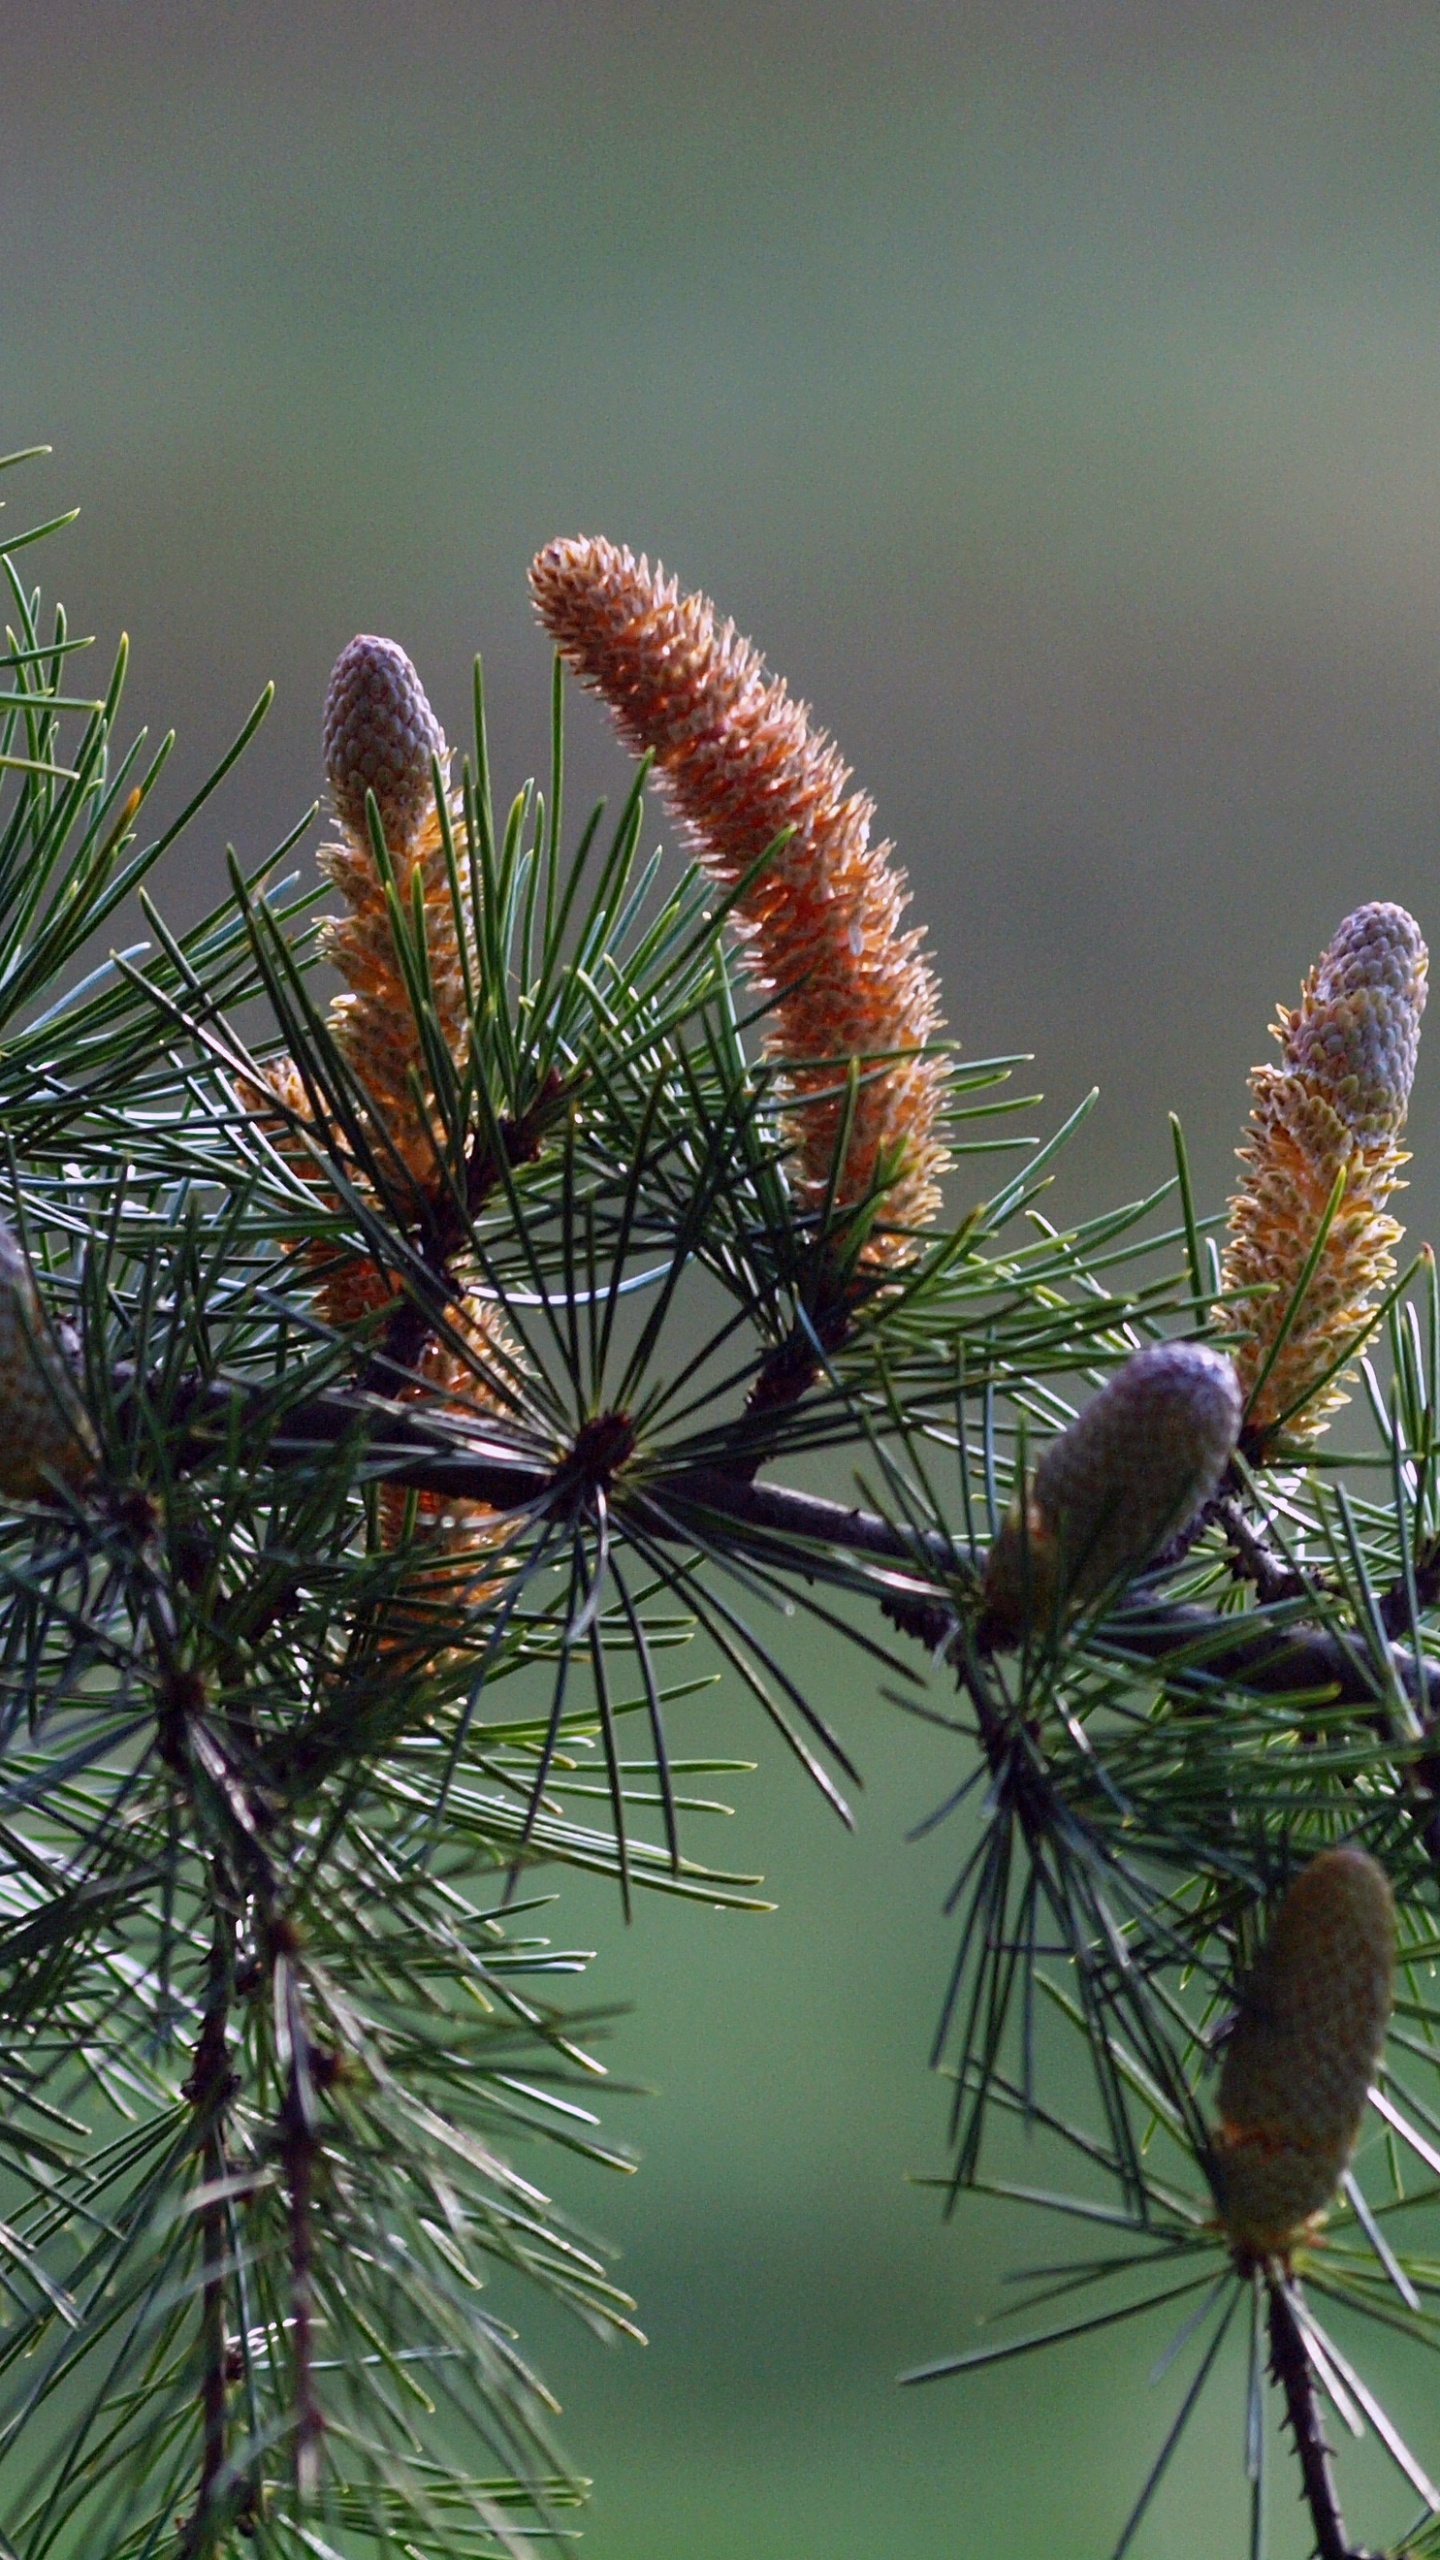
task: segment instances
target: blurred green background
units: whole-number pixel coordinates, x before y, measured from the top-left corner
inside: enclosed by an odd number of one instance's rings
[[[1350,904],[1399,897],[1434,931],[1440,651],[1440,23],[1432,6],[1029,5],[560,5],[0,4],[0,446],[53,442],[11,509],[85,508],[44,563],[86,629],[134,638],[132,708],[179,733],[177,800],[273,675],[277,708],[164,894],[182,918],[213,888],[223,838],[260,853],[318,789],[317,715],[330,662],[355,628],[393,631],[415,654],[453,737],[463,733],[470,653],[485,648],[499,773],[512,786],[543,754],[547,659],[526,612],[525,561],[554,532],[607,531],[708,587],[834,727],[897,841],[940,955],[952,1029],[972,1055],[1033,1048],[1051,1119],[1098,1079],[1103,1101],[1061,1195],[1095,1207],[1164,1174],[1166,1106],[1185,1116],[1204,1200],[1219,1202],[1264,1025]],[[1162,2331],[901,2398],[895,2370],[967,2340],[1004,2267],[1053,2243],[979,2205],[948,2227],[901,2173],[938,2164],[945,2097],[924,2066],[950,1943],[938,1904],[963,1848],[956,1826],[909,1850],[902,1836],[950,1783],[948,1754],[840,1657],[820,1669],[869,1777],[859,1839],[848,1841],[739,1710],[691,1710],[691,1731],[759,1754],[718,1856],[764,1869],[782,1909],[765,1920],[643,1906],[628,1936],[607,1897],[567,1886],[557,1931],[601,1948],[594,1995],[639,2004],[611,2050],[616,2071],[659,2092],[609,2114],[646,2157],[638,2180],[569,2182],[576,2210],[620,2241],[652,2346],[609,2356],[554,2321],[532,2321],[578,2463],[598,2476],[589,2560],[973,2560],[1107,2550],[1174,2404],[1142,2383]],[[1141,2560],[1213,2560],[1240,2547],[1238,2372],[1229,2372],[1135,2549]],[[1435,1231],[1440,1080],[1421,1063],[1411,1225]],[[617,775],[600,715],[572,706],[574,793]],[[1282,2481],[1271,2551],[1305,2548]]]

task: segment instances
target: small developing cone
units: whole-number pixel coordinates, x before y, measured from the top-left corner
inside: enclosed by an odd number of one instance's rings
[[[324,763],[337,815],[350,840],[363,843],[367,835],[366,794],[373,791],[388,846],[397,853],[409,848],[430,810],[433,798],[432,759],[439,757],[443,771],[449,765],[445,738],[410,657],[397,642],[377,635],[359,634],[346,646],[334,667],[327,692],[323,723]]]
[[[1017,1507],[1006,1520],[987,1561],[985,1607],[997,1631],[1015,1634],[1027,1623],[1046,1623],[1059,1608],[1083,1605],[1139,1569],[1166,1539],[1182,1530],[1213,1493],[1235,1446],[1242,1407],[1232,1362],[1202,1344],[1156,1344],[1133,1355],[1046,1449],[1035,1471],[1023,1524]]]
[[[939,1130],[948,1073],[943,1057],[910,1055],[870,1070],[864,1061],[927,1048],[941,1029],[937,982],[917,930],[901,928],[907,893],[888,844],[870,844],[871,801],[845,789],[849,768],[754,649],[700,592],[684,595],[660,568],[599,537],[552,541],[534,558],[529,575],[539,616],[578,678],[606,702],[628,747],[650,753],[701,866],[728,891],[786,829],[791,838],[744,893],[733,913],[749,974],[771,1005],[766,1054],[783,1064],[783,1096],[792,1103],[793,1183],[802,1214],[817,1215],[827,1201],[841,1126],[846,1062],[861,1060],[863,1076],[834,1196],[837,1208],[866,1216],[877,1192],[879,1222],[865,1240],[864,1261],[884,1268],[914,1251],[911,1234],[934,1218],[946,1153]]]
[[[1267,1942],[1241,1991],[1238,2020],[1227,2044],[1219,2088],[1220,2123],[1213,2139],[1224,2227],[1235,2248],[1254,2255],[1286,2252],[1335,2195],[1357,2142],[1370,2082],[1382,2052],[1391,2009],[1395,1943],[1394,1907],[1388,1881],[1376,1862],[1358,1848],[1325,1851],[1301,1871],[1286,1892]]]
[[[29,1265],[12,1230],[0,1219],[0,1496],[11,1501],[39,1501],[54,1492],[56,1479],[77,1488],[93,1474],[98,1455],[93,1430],[74,1381],[46,1325]]]
[[[1259,1446],[1279,1428],[1301,1441],[1318,1433],[1346,1396],[1332,1370],[1395,1270],[1392,1247],[1403,1231],[1385,1209],[1406,1158],[1398,1146],[1415,1069],[1428,966],[1426,946],[1414,919],[1398,905],[1375,901],[1348,915],[1305,983],[1297,1010],[1280,1009],[1276,1027],[1284,1062],[1253,1070],[1244,1185],[1232,1202],[1222,1285],[1235,1299],[1221,1320],[1251,1336],[1236,1346],[1235,1359],[1247,1405],[1247,1428]],[[1317,1238],[1338,1176],[1344,1175],[1344,1191],[1311,1280],[1272,1363],[1271,1353]]]
[[[433,759],[449,770],[445,738],[411,660],[397,642],[360,634],[340,653],[327,690],[323,727],[325,766],[343,838],[319,848],[319,867],[344,896],[347,912],[322,922],[319,947],[346,985],[329,1010],[329,1029],[359,1076],[374,1107],[376,1158],[387,1170],[399,1161],[422,1187],[433,1185],[438,1172],[425,1058],[404,973],[397,956],[386,892],[367,826],[366,793],[374,792],[403,914],[410,920],[417,871],[424,899],[428,977],[441,1033],[459,1065],[465,1041],[465,999],[460,937],[470,933],[469,917],[456,915],[433,786]],[[368,1262],[336,1273],[331,1321],[347,1323],[394,1292]],[[283,1060],[268,1071],[269,1089],[301,1119],[310,1116],[305,1086],[292,1061]],[[309,1158],[280,1128],[277,1141],[306,1179],[314,1179]]]

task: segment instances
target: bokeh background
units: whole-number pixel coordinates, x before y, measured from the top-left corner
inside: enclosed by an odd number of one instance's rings
[[[13,516],[82,502],[81,521],[42,557],[85,630],[132,634],[136,715],[179,732],[173,790],[189,789],[273,675],[273,716],[162,889],[180,919],[214,888],[224,839],[261,853],[318,790],[318,711],[330,662],[355,628],[392,631],[415,653],[452,735],[463,734],[472,651],[486,652],[499,774],[513,787],[543,754],[548,658],[526,612],[525,561],[554,532],[608,531],[711,589],[836,730],[901,850],[941,959],[952,1027],[971,1055],[1033,1049],[1046,1126],[1096,1081],[1103,1099],[1062,1188],[1067,1207],[1104,1205],[1167,1170],[1166,1107],[1184,1115],[1203,1199],[1218,1203],[1265,1023],[1350,904],[1388,895],[1440,928],[1434,843],[1440,796],[1440,24],[1432,7],[1003,0],[1000,5],[564,0],[181,6],[0,0],[0,448],[50,441],[56,456],[6,484]],[[576,2460],[597,2477],[588,2560],[975,2560],[1108,2549],[1174,2402],[1144,2388],[1149,2333],[902,2397],[896,2369],[968,2340],[1004,2269],[1038,2240],[980,2205],[948,2226],[902,2174],[940,2161],[944,2094],[924,2068],[949,1947],[938,1905],[964,1845],[956,1829],[904,1846],[951,1774],[942,1745],[877,1701],[863,1668],[839,1656],[818,1668],[869,1776],[859,1838],[845,1839],[739,1710],[704,1710],[704,1736],[758,1757],[716,1855],[764,1871],[781,1908],[767,1919],[644,1906],[628,1935],[606,1897],[566,1885],[556,1934],[600,1949],[594,1996],[638,2005],[611,2047],[616,2073],[657,2093],[614,2102],[609,2121],[645,2154],[638,2179],[573,2178],[575,2210],[618,2241],[653,2344],[614,2356],[553,2321],[531,2321]],[[1140,2560],[1211,2560],[1240,2547],[1238,2376],[1229,2376],[1134,2548]],[[1440,1077],[1421,1066],[1411,1224],[1433,1233],[1440,1200]],[[614,784],[617,763],[591,705],[571,708],[572,791]],[[1271,2550],[1304,2549],[1283,2483]]]

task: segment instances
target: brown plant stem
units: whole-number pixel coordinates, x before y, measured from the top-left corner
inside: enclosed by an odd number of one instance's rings
[[[933,1652],[953,1642],[961,1624],[956,1551],[941,1532],[904,1530],[882,1516],[786,1486],[756,1482],[755,1419],[746,1415],[735,1427],[735,1463],[622,1475],[609,1489],[618,1520],[635,1504],[650,1535],[688,1541],[700,1525],[772,1536],[788,1564],[805,1570],[804,1548],[840,1549],[901,1569],[896,1581],[877,1595],[891,1621]],[[420,1411],[337,1389],[296,1406],[266,1439],[263,1394],[251,1402],[268,1464],[291,1465],[359,1434],[369,1463],[388,1483],[480,1502],[522,1521],[566,1514],[608,1475],[579,1447],[555,1465],[540,1465],[471,1425],[463,1441]],[[1108,1622],[1112,1644],[1149,1662],[1189,1652],[1198,1670],[1266,1697],[1309,1691],[1337,1706],[1383,1708],[1383,1686],[1364,1641],[1301,1622],[1255,1625],[1199,1606],[1141,1596]],[[1419,1711],[1428,1735],[1440,1735],[1440,1665],[1392,1641],[1389,1661],[1401,1691]],[[228,1432],[235,1391],[213,1380],[196,1384],[191,1401],[191,1437],[179,1453],[182,1466],[200,1466],[216,1444],[206,1424],[207,1408],[219,1433]],[[1424,1848],[1440,1868],[1440,1750],[1417,1759],[1411,1773]]]
[[[216,2195],[201,2206],[200,2221],[203,2279],[200,2326],[201,2372],[201,2463],[196,2506],[185,2527],[184,2560],[196,2560],[214,2546],[227,2462],[226,2204]],[[227,2030],[234,1983],[235,1923],[228,1880],[218,1868],[215,1876],[216,1904],[206,2005],[191,2074],[181,2090],[193,2109],[203,2182],[207,2189],[219,2186],[226,2174],[225,2123],[240,2082],[230,2067]]]
[[[823,1374],[825,1355],[842,1347],[852,1323],[852,1308],[843,1296],[831,1296],[816,1305],[809,1328],[797,1323],[786,1337],[767,1352],[746,1398],[745,1420],[761,1434],[767,1417],[797,1404]],[[754,1475],[765,1458],[763,1439],[757,1435],[754,1454],[736,1453],[736,1472]]]
[[[315,2255],[313,2221],[314,2172],[318,2152],[317,2111],[313,2071],[314,2055],[299,1988],[287,1954],[277,1959],[290,2045],[290,2059],[278,2128],[280,2155],[288,2206],[291,2337],[294,2385],[294,2470],[297,2495],[304,2505],[318,2489],[324,2420],[315,2387],[313,2331]]]
[[[1210,1508],[1210,1515],[1222,1526],[1233,1557],[1233,1571],[1251,1582],[1262,1606],[1315,1596],[1311,1587],[1277,1558],[1244,1513],[1238,1498],[1222,1490]]]
[[[1272,2374],[1283,2393],[1303,2483],[1303,2492],[1316,2538],[1316,2560],[1373,2560],[1373,2556],[1350,2542],[1333,2480],[1331,2449],[1326,2442],[1316,2383],[1286,2275],[1267,2268],[1268,2322]]]

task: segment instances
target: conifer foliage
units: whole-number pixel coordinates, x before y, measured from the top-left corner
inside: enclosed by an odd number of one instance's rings
[[[545,2288],[600,2333],[634,2332],[637,2310],[549,2194],[547,2155],[623,2167],[594,2105],[604,2074],[547,1906],[567,1864],[641,1892],[747,1905],[758,1887],[704,1857],[716,1680],[768,1719],[845,1822],[852,1748],[765,1628],[775,1598],[844,1633],[868,1682],[946,1729],[955,1753],[956,1962],[932,2057],[950,2087],[946,2210],[1002,2196],[1096,2236],[1027,2281],[1027,2324],[916,2369],[921,2383],[1153,2314],[1172,2412],[1113,2552],[1125,2553],[1207,2388],[1236,2398],[1234,2549],[1261,2553],[1273,2463],[1292,2458],[1320,2560],[1357,2560],[1332,2445],[1337,2425],[1374,2435],[1400,2483],[1389,2548],[1440,2555],[1440,2490],[1366,2378],[1366,2321],[1421,2355],[1439,2345],[1436,1888],[1440,1865],[1440,1300],[1428,1251],[1397,1277],[1391,1211],[1426,984],[1420,927],[1383,902],[1346,917],[1281,1027],[1283,1066],[1260,1069],[1227,1248],[1196,1203],[1179,1126],[1171,1181],[1065,1230],[1040,1210],[1059,1130],[1017,1137],[1004,1060],[972,1062],[940,1038],[939,992],[896,867],[835,749],[711,604],[608,540],[552,542],[530,572],[556,657],[551,775],[496,804],[477,664],[473,736],[453,754],[403,648],[362,634],[341,653],[323,710],[332,840],[291,869],[309,814],[181,935],[144,886],[172,844],[205,845],[213,778],[153,835],[147,811],[168,759],[120,729],[123,650],[102,693],[28,574],[41,524],[2,553],[13,615],[0,670],[0,2078],[0,2549],[15,2560],[203,2560],[220,2553],[488,2560],[562,2536],[584,2493],[490,2279]],[[566,668],[604,700],[640,763],[623,808],[569,831],[562,795]],[[689,862],[645,849],[650,769],[682,822]],[[828,1455],[829,1496],[793,1480]]]

